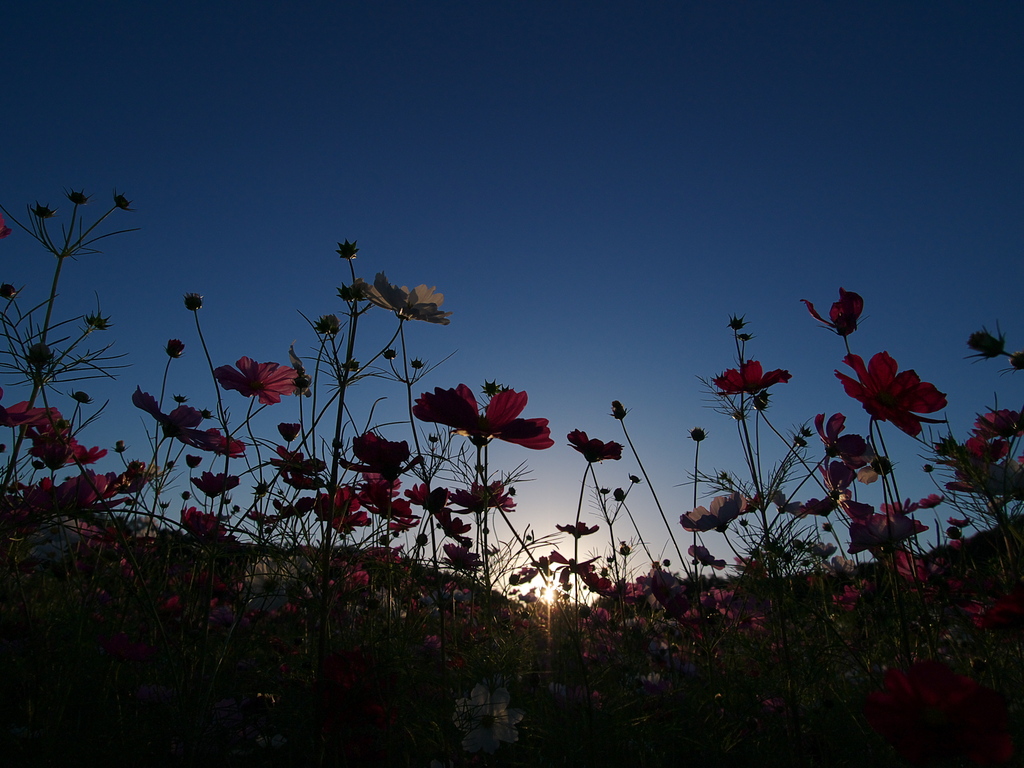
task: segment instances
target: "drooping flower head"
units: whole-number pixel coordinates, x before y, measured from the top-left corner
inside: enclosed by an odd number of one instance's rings
[[[1013,757],[1014,748],[1008,729],[1007,705],[1002,696],[967,677],[957,675],[942,662],[927,660],[915,663],[906,672],[890,668],[885,677],[885,690],[870,693],[864,706],[864,714],[871,727],[888,741],[903,758],[916,765],[957,757],[965,757],[979,764],[989,765],[1007,762]]]
[[[742,363],[739,369],[729,369],[713,379],[713,383],[722,394],[730,395],[747,394],[756,394],[777,383],[787,383],[791,377],[790,372],[780,369],[764,372],[761,363],[755,360],[749,360]]]
[[[623,446],[613,441],[605,443],[597,439],[590,439],[585,431],[575,430],[566,435],[570,445],[585,457],[588,462],[593,463],[605,460],[620,460]]]
[[[444,390],[437,387],[433,393],[424,393],[417,399],[412,415],[423,421],[437,423],[451,427],[456,433],[469,437],[475,445],[481,446],[496,438],[532,449],[546,449],[553,445],[547,419],[530,419],[518,418],[528,401],[528,393],[511,390],[502,390],[492,396],[481,414],[472,390],[463,383],[456,388]]]
[[[825,326],[832,329],[838,335],[845,337],[853,333],[857,328],[858,320],[863,310],[863,299],[859,294],[839,288],[840,300],[832,304],[829,314],[830,320],[823,319],[818,313],[812,303],[806,300],[801,300],[806,306],[811,315]]]
[[[295,371],[290,367],[271,362],[259,363],[244,355],[236,363],[237,369],[227,365],[216,368],[213,375],[224,390],[235,390],[247,397],[257,397],[260,403],[265,405],[279,403],[282,395],[291,395],[295,390]]]
[[[858,376],[857,380],[837,370],[834,374],[842,383],[848,395],[860,401],[867,412],[874,418],[881,421],[891,421],[895,426],[911,436],[917,436],[922,430],[921,422],[938,423],[943,421],[919,416],[918,413],[932,413],[940,410],[946,406],[946,397],[931,384],[922,382],[913,369],[897,373],[898,363],[886,352],[880,352],[873,356],[866,368],[861,357],[853,354],[846,355],[843,362],[851,367]]]
[[[399,287],[389,283],[385,273],[377,273],[373,286],[368,284],[360,278],[356,278],[355,285],[370,302],[385,309],[392,310],[402,319],[419,320],[446,325],[450,323],[449,316],[453,313],[440,311],[439,307],[444,301],[444,295],[435,292],[435,287],[418,286],[410,291],[406,286]]]

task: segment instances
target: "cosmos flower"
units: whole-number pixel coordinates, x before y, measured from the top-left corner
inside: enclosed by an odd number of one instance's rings
[[[371,431],[353,439],[352,448],[353,452],[361,464],[340,459],[341,465],[347,469],[358,472],[378,474],[389,481],[395,481],[400,475],[423,462],[419,455],[409,463],[410,451],[407,441],[396,442],[385,440]]]
[[[614,441],[606,443],[596,439],[590,439],[585,431],[575,430],[566,435],[570,446],[583,455],[589,463],[599,462],[606,460],[621,460],[622,445]]]
[[[746,511],[747,499],[737,492],[727,496],[720,496],[713,499],[710,505],[710,509],[700,506],[690,512],[683,514],[680,518],[680,523],[685,530],[692,531],[706,532],[712,530],[724,531],[727,525]]]
[[[244,356],[236,362],[237,369],[227,365],[216,368],[213,375],[224,390],[235,390],[247,397],[257,397],[260,403],[265,405],[279,403],[282,395],[292,395],[295,391],[295,372],[293,368],[275,363],[258,363],[250,358]]]
[[[398,287],[389,283],[385,274],[382,272],[377,274],[373,286],[358,278],[354,284],[370,302],[385,309],[394,311],[399,318],[417,320],[446,325],[450,323],[449,317],[452,312],[442,312],[438,309],[444,301],[444,295],[435,292],[435,287],[428,288],[425,284],[410,290],[405,286]]]
[[[0,215],[0,239],[3,239],[9,236],[12,232],[11,228],[7,226],[5,221],[2,215]]]
[[[840,299],[831,306],[828,320],[823,319],[815,309],[814,305],[806,300],[801,300],[806,306],[812,316],[839,335],[845,337],[853,333],[857,328],[858,321],[863,309],[863,299],[859,294],[846,291],[841,287],[839,291]]]
[[[787,383],[792,376],[788,371],[777,369],[764,373],[761,363],[755,360],[749,360],[742,363],[739,369],[729,369],[713,379],[713,384],[725,395],[735,395],[744,393],[755,394],[777,383]]]
[[[916,414],[937,412],[946,406],[946,396],[929,383],[922,382],[914,370],[908,370],[898,373],[898,363],[886,352],[880,352],[872,357],[866,368],[860,355],[848,354],[843,362],[851,367],[858,376],[859,381],[837,370],[835,374],[842,383],[848,395],[861,402],[865,410],[875,419],[882,421],[891,421],[895,426],[911,436],[917,436],[922,431],[921,422],[942,423]]]
[[[496,752],[501,742],[513,743],[518,740],[518,733],[515,726],[525,716],[521,710],[507,707],[510,702],[510,693],[503,687],[499,687],[492,691],[485,684],[477,684],[468,697],[457,700],[453,720],[456,726],[465,733],[462,743],[463,748],[469,752],[485,751],[489,754]]]
[[[864,714],[869,724],[891,744],[902,757],[916,765],[957,757],[965,757],[977,763],[988,765],[1008,762],[1015,751],[1009,734],[1006,702],[1000,694],[979,684],[970,678],[958,675],[941,662],[927,660],[915,663],[906,672],[890,668],[885,677],[885,690],[870,693],[864,706]]]
[[[537,450],[549,448],[553,445],[547,419],[528,419],[518,418],[528,401],[528,393],[511,390],[502,390],[492,396],[481,415],[475,397],[468,386],[461,384],[455,389],[435,388],[434,393],[424,393],[417,400],[412,414],[422,421],[438,423],[451,427],[458,434],[468,436],[475,445],[481,446],[496,438]]]
[[[850,527],[851,543],[847,551],[851,554],[878,547],[897,543],[929,529],[918,521],[903,514],[890,513],[888,514],[872,514],[866,517],[852,520]]]

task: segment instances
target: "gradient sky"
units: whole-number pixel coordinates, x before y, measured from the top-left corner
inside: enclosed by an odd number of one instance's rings
[[[109,333],[132,365],[113,386],[92,389],[112,402],[94,441],[141,444],[143,421],[128,400],[136,385],[157,392],[168,337],[189,345],[170,387],[200,406],[211,398],[182,293],[203,293],[205,330],[217,366],[245,356],[287,363],[288,344],[307,350],[315,339],[302,318],[340,310],[334,291],[347,277],[334,243],[359,239],[358,273],[368,280],[382,269],[394,283],[437,285],[453,314],[450,327],[410,326],[412,351],[433,362],[457,353],[424,382],[424,389],[495,380],[531,395],[525,416],[549,417],[556,447],[541,454],[513,446],[496,448],[494,458],[507,468],[528,460],[534,482],[519,484],[519,518],[546,532],[573,519],[583,463],[562,438],[577,427],[605,440],[622,439],[609,405],[616,398],[631,409],[628,425],[673,523],[692,505],[686,483],[693,458],[688,428],[706,427],[705,468],[741,469],[733,422],[711,411],[701,382],[733,364],[728,315],[745,314],[756,337],[749,355],[794,375],[774,396],[773,420],[783,428],[843,409],[858,432],[868,420],[832,375],[844,355],[840,339],[815,326],[799,299],[827,310],[841,286],[864,295],[866,319],[851,343],[865,358],[883,349],[950,395],[947,415],[959,436],[986,406],[1020,407],[1020,378],[999,375],[1000,364],[971,365],[964,342],[972,331],[999,323],[1015,347],[1024,346],[1024,143],[1024,6],[1018,3],[922,2],[507,2],[75,3],[59,0],[47,4],[15,3],[2,14],[0,203],[13,212],[34,201],[69,210],[61,189],[83,187],[104,200],[115,187],[138,209],[118,219],[142,230],[119,238],[67,271],[59,308],[73,315],[102,307],[116,325]],[[0,278],[43,298],[53,265],[18,231],[0,248]],[[907,487],[917,483],[918,448],[888,430]],[[651,504],[637,501],[635,510],[657,551],[666,535]],[[638,469],[632,459],[599,467],[603,484],[614,488]],[[274,420],[295,420],[286,403]],[[379,391],[401,404],[398,389]]]

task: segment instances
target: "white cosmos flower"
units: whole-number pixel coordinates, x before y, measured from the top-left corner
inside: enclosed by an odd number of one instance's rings
[[[525,716],[521,710],[508,708],[510,694],[503,686],[491,691],[485,684],[476,684],[469,697],[457,700],[453,720],[457,727],[466,732],[461,744],[465,750],[471,752],[484,751],[492,755],[502,741],[512,743],[518,741],[518,733],[515,726]]]
[[[384,272],[377,273],[373,286],[357,277],[355,284],[370,302],[385,309],[391,310],[404,319],[420,320],[448,325],[451,312],[442,312],[438,309],[444,301],[444,295],[435,292],[436,288],[420,285],[410,290],[405,286],[398,287],[389,283]]]

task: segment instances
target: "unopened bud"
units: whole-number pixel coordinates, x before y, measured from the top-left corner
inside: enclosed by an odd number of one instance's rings
[[[612,409],[611,413],[612,417],[618,420],[623,420],[627,413],[627,409],[623,406],[621,402],[613,399],[611,407]]]
[[[183,298],[186,309],[190,311],[196,311],[202,308],[203,304],[203,297],[197,293],[186,293]]]
[[[183,342],[177,339],[170,339],[165,347],[165,351],[170,358],[179,358],[182,356],[185,346]]]
[[[91,197],[84,195],[84,190],[82,191],[67,190],[65,193],[70,202],[76,205],[86,205],[89,201]]]
[[[51,209],[47,206],[38,204],[38,201],[35,206],[31,211],[35,216],[41,219],[46,219],[54,217],[56,214],[56,209]]]
[[[967,346],[976,353],[973,357],[977,357],[985,359],[996,357],[1006,354],[1004,349],[1005,341],[1005,336],[1001,333],[997,336],[992,334],[985,328],[972,334],[968,337]]]

